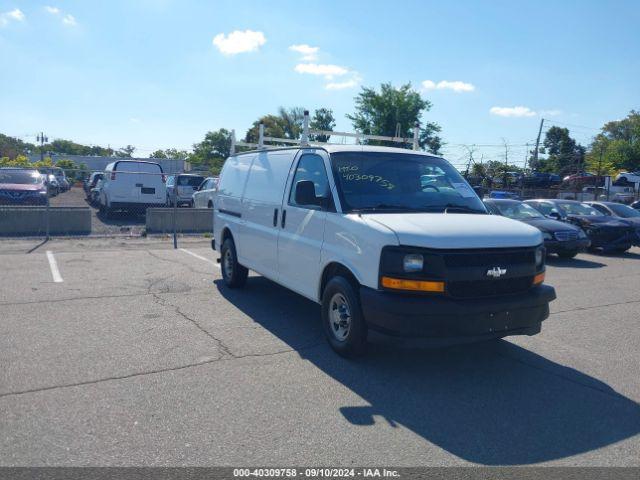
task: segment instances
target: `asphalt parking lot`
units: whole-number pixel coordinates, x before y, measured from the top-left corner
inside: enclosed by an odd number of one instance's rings
[[[479,344],[437,348],[416,348],[379,341],[372,345],[366,358],[346,362],[331,351],[322,336],[318,306],[258,276],[252,276],[243,292],[225,289],[208,240],[183,239],[178,251],[165,239],[114,239],[54,240],[37,248],[38,241],[0,241],[0,322],[0,464],[5,465],[314,465],[318,466],[381,465],[395,466],[502,465],[540,464],[618,466],[640,465],[640,248],[621,256],[580,255],[575,261],[549,261],[547,283],[556,286],[558,297],[540,335]]]

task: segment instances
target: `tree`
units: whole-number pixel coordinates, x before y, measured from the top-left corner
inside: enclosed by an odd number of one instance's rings
[[[247,132],[244,140],[249,143],[258,143],[259,139],[259,125],[262,121],[264,125],[264,135],[267,136],[281,138],[286,138],[286,130],[288,127],[285,120],[280,116],[268,114],[255,121]]]
[[[400,125],[400,135],[409,139],[413,137],[414,124],[420,121],[422,114],[429,111],[432,105],[429,101],[422,98],[418,92],[412,90],[410,82],[395,89],[389,82],[381,85],[380,93],[374,89],[364,87],[355,99],[356,111],[353,115],[347,115],[356,130],[365,134],[387,136],[395,136],[397,125]],[[442,145],[442,141],[437,135],[441,130],[440,126],[432,122],[428,122],[422,126],[419,138],[420,148],[429,150],[437,155]],[[397,143],[382,141],[368,141],[367,143],[376,145],[401,146]],[[405,148],[409,148],[411,144],[404,144]]]
[[[156,159],[166,159],[167,157],[166,153],[162,150],[160,149],[153,152],[149,155],[149,158]]]
[[[36,150],[35,145],[23,141],[17,138],[11,137],[6,135],[0,134],[0,157],[6,157],[12,159],[16,158],[19,155],[25,155]]]
[[[283,107],[279,107],[279,115],[282,121],[280,123],[284,132],[284,138],[293,139],[299,139],[302,131],[304,118],[304,108],[300,107],[294,107],[287,109]]]
[[[587,157],[588,167],[595,172],[598,164],[604,169],[604,173],[613,173],[620,170],[635,171],[640,170],[640,112],[632,110],[626,118],[606,123],[602,128],[600,133],[595,137],[590,147],[590,151]],[[602,161],[599,159],[602,152]]]
[[[336,125],[332,110],[324,108],[315,109],[314,115],[310,122],[310,129],[314,130],[333,131]],[[310,135],[310,141],[327,142],[330,140],[330,135]]]
[[[568,129],[554,126],[546,132],[543,144],[545,152],[548,155],[546,159],[539,160],[537,170],[545,172],[552,172],[560,174],[561,176],[574,173],[584,168],[585,153],[586,149],[572,138]]]
[[[225,159],[230,155],[231,141],[231,133],[227,129],[221,128],[220,130],[207,132],[203,141],[193,145],[193,153],[187,157],[192,165],[200,165],[208,167],[211,172],[215,174],[219,173],[223,164]],[[180,155],[180,152],[187,153],[179,150],[176,154]]]
[[[185,150],[178,150],[174,148],[166,149],[165,150],[159,149],[155,151],[150,154],[149,158],[162,159],[172,159],[187,160],[191,154]]]
[[[132,158],[133,153],[136,149],[137,148],[131,145],[127,145],[127,146],[115,152],[115,156],[117,157],[124,158]]]

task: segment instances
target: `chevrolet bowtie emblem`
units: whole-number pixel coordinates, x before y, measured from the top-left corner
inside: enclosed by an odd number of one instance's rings
[[[507,273],[507,270],[503,268],[499,267],[494,267],[488,270],[487,269],[486,275],[490,277],[497,278],[498,278]]]

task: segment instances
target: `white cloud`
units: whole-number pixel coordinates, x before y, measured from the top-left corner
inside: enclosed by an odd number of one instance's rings
[[[426,80],[422,82],[423,89],[428,90],[451,90],[455,92],[470,92],[475,90],[475,86],[473,84],[460,81],[450,81],[444,80],[437,82],[437,83],[431,80]]]
[[[537,115],[537,113],[529,108],[523,106],[505,107],[501,107],[495,106],[490,108],[490,113],[494,115],[505,117],[532,117]]]
[[[14,10],[8,11],[0,14],[0,26],[5,26],[11,21],[18,21],[22,22],[26,18],[23,12],[20,9],[16,8]]]
[[[233,55],[246,52],[257,51],[260,47],[266,43],[266,38],[262,32],[249,30],[241,31],[237,30],[226,35],[222,33],[218,34],[214,37],[212,42],[223,55]]]
[[[297,52],[302,54],[302,60],[304,61],[311,62],[317,60],[318,56],[319,47],[313,47],[306,44],[301,44],[297,45],[290,45],[289,50]]]
[[[337,65],[327,64],[301,63],[295,66],[294,70],[299,73],[324,76],[327,80],[331,80],[334,76],[342,76],[348,74],[349,70],[343,67]]]
[[[66,14],[63,18],[62,21],[64,25],[69,26],[76,26],[77,24],[76,20],[74,16],[70,14]]]
[[[60,13],[60,9],[56,7],[50,6],[45,6],[44,9],[49,13],[53,15],[57,15]]]
[[[331,82],[326,84],[325,87],[328,90],[339,90],[356,87],[357,86],[359,82],[355,79],[351,79],[343,82]]]

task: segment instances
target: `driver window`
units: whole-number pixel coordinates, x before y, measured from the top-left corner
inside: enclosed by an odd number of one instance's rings
[[[308,180],[314,182],[316,197],[321,197],[330,194],[327,174],[325,168],[323,158],[316,154],[303,154],[300,159],[297,166],[292,184],[290,189],[289,204],[295,206],[299,206],[303,208],[309,208],[309,206],[301,205],[297,205],[295,201],[295,193],[297,182]]]

